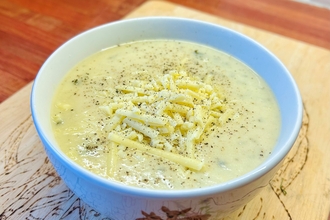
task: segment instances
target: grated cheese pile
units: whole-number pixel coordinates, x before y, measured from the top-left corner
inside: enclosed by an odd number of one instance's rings
[[[227,106],[227,101],[216,88],[211,87],[213,77],[211,73],[203,81],[198,78],[189,77],[185,71],[179,71],[173,70],[168,72],[158,79],[151,79],[146,72],[135,72],[135,80],[129,81],[115,87],[116,91],[111,103],[99,107],[111,118],[105,129],[108,133],[108,139],[113,143],[110,164],[115,164],[116,154],[121,154],[115,150],[115,145],[120,145],[131,148],[137,149],[144,152],[165,158],[174,162],[195,170],[201,170],[203,166],[203,161],[198,160],[198,153],[195,146],[203,140],[203,134],[214,126],[219,126],[235,116],[234,112]]]

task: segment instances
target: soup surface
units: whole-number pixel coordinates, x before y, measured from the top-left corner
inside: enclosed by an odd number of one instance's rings
[[[241,62],[229,55],[211,48],[187,42],[166,40],[153,40],[128,43],[105,49],[87,58],[75,66],[65,77],[59,86],[53,100],[51,118],[55,137],[63,151],[76,163],[100,176],[134,186],[153,189],[183,189],[204,187],[220,183],[232,179],[248,172],[260,165],[270,154],[279,134],[280,126],[280,113],[272,93],[263,80],[252,70]]]

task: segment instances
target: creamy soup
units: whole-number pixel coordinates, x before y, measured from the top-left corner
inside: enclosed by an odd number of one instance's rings
[[[254,71],[232,56],[205,46],[187,42],[164,40],[153,40],[128,43],[105,49],[87,58],[75,66],[65,77],[59,86],[53,100],[51,116],[54,134],[62,150],[75,162],[92,172],[103,177],[129,185],[152,189],[180,189],[197,188],[214,185],[235,178],[248,172],[260,165],[271,153],[279,134],[280,124],[280,113],[272,92],[266,84]]]

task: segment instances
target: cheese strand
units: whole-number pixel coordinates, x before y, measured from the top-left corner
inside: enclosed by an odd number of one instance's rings
[[[114,133],[109,133],[108,138],[109,140],[122,145],[130,148],[139,150],[140,151],[167,159],[171,161],[179,164],[188,168],[190,168],[196,170],[201,170],[203,166],[203,162],[199,161],[195,159],[185,157],[181,155],[172,153],[167,151],[165,151],[145,145],[140,143],[126,138],[121,136]]]

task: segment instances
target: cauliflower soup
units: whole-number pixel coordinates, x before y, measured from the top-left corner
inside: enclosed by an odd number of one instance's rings
[[[108,179],[139,187],[153,189],[181,189],[198,188],[218,184],[245,174],[259,165],[268,157],[276,143],[280,128],[280,113],[272,91],[259,75],[243,63],[231,56],[215,49],[189,42],[169,40],[150,40],[127,43],[104,49],[80,62],[67,74],[59,86],[53,98],[51,116],[53,131],[61,149],[75,162],[94,173]]]

